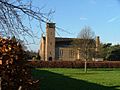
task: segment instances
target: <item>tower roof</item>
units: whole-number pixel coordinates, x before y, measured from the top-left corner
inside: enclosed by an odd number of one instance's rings
[[[55,23],[46,23],[46,26],[50,28],[55,28]]]

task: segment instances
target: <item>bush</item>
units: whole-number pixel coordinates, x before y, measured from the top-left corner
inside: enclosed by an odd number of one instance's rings
[[[28,62],[26,62],[25,57],[24,51],[21,45],[15,38],[16,37],[10,38],[4,38],[0,37],[0,72],[1,82],[1,86],[2,90],[19,90],[17,89],[24,90],[39,90],[39,89],[38,84],[39,86],[39,80],[33,80],[32,76],[31,75],[31,68],[25,64]],[[33,88],[36,87],[35,89]],[[36,89],[37,87],[38,89]]]
[[[28,61],[28,64],[33,67],[42,68],[83,68],[84,66],[84,61]],[[99,61],[101,62],[95,61],[90,61],[88,62],[87,63],[87,67],[90,68],[120,68],[120,61]]]

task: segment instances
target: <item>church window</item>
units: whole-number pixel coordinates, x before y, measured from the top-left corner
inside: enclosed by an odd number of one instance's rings
[[[50,54],[51,56],[51,51]]]
[[[60,50],[59,52],[59,56],[62,57],[63,55],[63,50]]]
[[[69,57],[72,58],[74,57],[74,52],[75,51],[71,50],[69,52]]]

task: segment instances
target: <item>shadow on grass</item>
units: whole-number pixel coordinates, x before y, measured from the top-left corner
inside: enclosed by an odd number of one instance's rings
[[[120,86],[115,86],[111,87],[103,86],[98,84],[87,82],[88,81],[79,80],[65,76],[64,76],[61,74],[54,73],[46,70],[33,70],[33,76],[35,79],[39,79],[40,81],[40,90],[118,90],[120,89],[115,89],[116,87],[120,87]]]

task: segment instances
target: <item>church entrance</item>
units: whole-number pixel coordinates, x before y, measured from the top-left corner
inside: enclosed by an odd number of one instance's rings
[[[49,57],[49,61],[52,61],[52,57]]]

